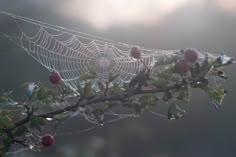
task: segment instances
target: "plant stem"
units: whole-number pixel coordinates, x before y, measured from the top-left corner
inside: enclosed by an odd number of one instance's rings
[[[84,102],[79,101],[75,104],[73,104],[69,106],[62,108],[46,113],[36,115],[40,117],[45,119],[49,117],[54,117],[52,116],[57,115],[63,113],[67,111],[71,111],[77,109],[80,105],[84,105],[84,106],[107,101],[111,102],[118,101],[123,102],[124,98],[128,97],[126,96],[128,95],[118,96],[107,96],[101,95],[103,96],[98,96],[91,99],[87,101],[86,102],[85,100],[86,104],[83,104]],[[156,93],[165,92],[169,90],[178,88],[182,86],[182,84],[176,84],[172,86],[165,89],[160,89],[160,88],[148,90],[143,90],[134,92],[131,96],[139,95],[141,94]],[[15,121],[14,127],[9,130],[13,130],[16,128],[29,122],[30,120],[30,116],[28,116],[24,118],[16,122]]]

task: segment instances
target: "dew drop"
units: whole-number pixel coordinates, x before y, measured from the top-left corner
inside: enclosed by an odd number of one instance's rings
[[[79,112],[83,112],[82,113],[86,111],[86,108],[84,107],[79,107]]]
[[[46,120],[51,121],[54,119],[50,117],[47,117]]]
[[[32,149],[35,147],[33,145],[29,145],[29,149],[33,150]]]
[[[25,112],[21,112],[22,115],[26,116],[27,114]]]

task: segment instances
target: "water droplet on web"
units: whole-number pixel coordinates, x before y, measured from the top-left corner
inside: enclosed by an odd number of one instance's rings
[[[79,112],[83,112],[82,113],[86,111],[86,108],[84,107],[79,107]]]
[[[32,149],[35,147],[33,145],[29,145],[29,149],[33,150]]]
[[[26,116],[27,114],[25,112],[21,112],[22,115]]]
[[[51,121],[54,119],[50,117],[47,117],[46,120]]]

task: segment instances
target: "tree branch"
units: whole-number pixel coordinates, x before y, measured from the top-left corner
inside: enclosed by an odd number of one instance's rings
[[[56,115],[66,112],[64,111],[69,111],[77,109],[80,105],[83,106],[90,105],[96,103],[108,101],[110,102],[115,101],[120,101],[122,102],[127,96],[128,95],[118,96],[109,96],[101,95],[103,96],[98,96],[91,99],[84,103],[79,101],[75,104],[59,109],[46,113],[36,115],[40,117],[46,119],[44,118],[52,117],[55,115]],[[176,84],[174,85],[169,87],[165,89],[157,88],[158,89],[144,90],[136,91],[131,95],[128,96],[133,96],[142,94],[157,93],[165,92],[169,90],[178,88],[182,86],[184,84]],[[12,130],[16,128],[29,122],[30,120],[30,116],[28,116],[16,122],[15,123],[14,127],[9,130]]]

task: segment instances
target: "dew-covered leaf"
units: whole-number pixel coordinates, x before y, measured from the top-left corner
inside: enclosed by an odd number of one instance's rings
[[[224,98],[227,92],[226,90],[222,89],[213,89],[209,87],[207,88],[205,88],[205,90],[209,96],[211,100],[211,104],[218,110],[220,109]]]
[[[15,102],[14,98],[10,95],[7,94],[5,95],[0,96],[0,107],[3,108],[11,108],[17,106],[19,104],[16,100]]]

